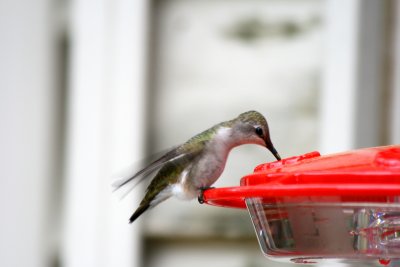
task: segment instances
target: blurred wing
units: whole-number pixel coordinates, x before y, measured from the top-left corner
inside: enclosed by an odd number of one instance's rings
[[[176,159],[182,156],[184,156],[184,154],[179,154],[179,147],[175,147],[169,150],[169,151],[159,158],[153,161],[145,167],[141,169],[132,175],[129,175],[128,177],[120,179],[114,182],[112,185],[114,188],[114,190],[117,190],[123,186],[136,179],[140,177],[143,177],[137,182],[140,182],[145,176],[149,175],[160,168],[167,162],[171,160]]]
[[[175,147],[170,150],[162,156],[134,174],[122,179],[118,180],[112,184],[114,191],[119,189],[130,182],[135,180],[140,177],[141,177],[133,187],[126,191],[127,194],[135,186],[152,173],[158,170],[163,167],[165,163],[178,160],[179,159],[185,161],[190,161],[201,153],[207,141],[201,140],[194,143],[186,143],[180,146]]]

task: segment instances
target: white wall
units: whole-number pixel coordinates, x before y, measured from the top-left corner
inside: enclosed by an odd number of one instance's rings
[[[392,44],[392,50],[389,55],[393,55],[391,63],[393,68],[391,75],[392,79],[393,79],[391,85],[393,90],[390,96],[391,97],[390,106],[390,117],[389,121],[390,125],[390,142],[394,144],[400,144],[400,21],[399,16],[396,16],[396,14],[400,14],[400,3],[397,1],[395,1],[393,13],[394,21],[393,33]]]
[[[360,0],[347,1],[327,0],[326,5],[326,32],[325,57],[323,71],[323,82],[320,105],[321,115],[321,135],[320,140],[321,152],[325,153],[342,151],[355,148],[381,145],[385,132],[384,117],[385,93],[388,89],[384,79],[388,77],[385,72],[385,57],[387,27],[386,6],[388,1]]]
[[[50,186],[57,177],[55,168],[58,164],[58,158],[55,150],[57,139],[57,124],[56,120],[58,115],[57,91],[54,87],[55,78],[53,25],[51,21],[51,3],[47,0],[32,1],[28,0],[0,1],[0,4],[0,125],[0,164],[1,168],[0,189],[0,208],[1,212],[0,233],[0,266],[8,266],[23,267],[27,266],[38,267],[46,266],[49,261],[49,247],[51,228],[49,215],[50,205]]]
[[[62,259],[64,266],[70,267],[111,266],[140,266],[140,237],[139,224],[129,225],[128,218],[133,209],[133,204],[139,201],[136,196],[131,195],[122,201],[111,191],[112,175],[116,172],[142,157],[143,145],[143,127],[145,68],[144,56],[146,52],[145,42],[146,36],[146,20],[147,8],[146,1],[77,1],[72,1],[71,18],[71,52],[69,108],[68,117],[66,183],[66,205]]]

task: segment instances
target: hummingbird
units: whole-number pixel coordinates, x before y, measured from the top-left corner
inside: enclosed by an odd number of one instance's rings
[[[130,218],[129,223],[133,222],[147,210],[154,207],[160,203],[173,196],[179,199],[188,200],[198,198],[199,203],[204,203],[203,194],[205,190],[211,188],[212,184],[219,178],[223,171],[229,154],[232,149],[238,146],[246,144],[256,144],[265,147],[274,155],[277,160],[281,158],[271,141],[268,124],[263,115],[256,111],[248,111],[231,120],[219,123],[195,136],[191,138],[183,144],[176,146],[171,149],[162,156],[128,178],[117,181],[114,185],[115,189],[120,188],[139,177],[145,177],[158,170],[158,171],[148,186],[144,197],[138,207]]]

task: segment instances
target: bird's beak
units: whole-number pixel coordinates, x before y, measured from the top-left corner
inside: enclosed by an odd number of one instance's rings
[[[272,143],[273,142],[266,142],[266,145],[267,149],[271,151],[271,152],[275,157],[279,162],[281,159],[280,155],[279,154],[275,148],[274,147]]]

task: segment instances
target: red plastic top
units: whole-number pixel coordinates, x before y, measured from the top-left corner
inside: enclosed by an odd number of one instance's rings
[[[387,201],[386,196],[400,196],[400,145],[378,147],[355,150],[331,155],[321,156],[319,152],[313,152],[257,166],[252,174],[246,176],[241,179],[241,186],[211,189],[204,192],[205,202],[211,205],[228,207],[245,208],[244,199],[254,197],[272,198],[294,196],[340,196],[342,201]]]

